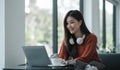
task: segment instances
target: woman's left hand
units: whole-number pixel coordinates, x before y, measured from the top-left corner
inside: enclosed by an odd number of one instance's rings
[[[67,64],[71,64],[76,61],[73,59],[69,60],[67,60]]]

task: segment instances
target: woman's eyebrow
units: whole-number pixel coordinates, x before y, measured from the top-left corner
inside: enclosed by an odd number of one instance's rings
[[[73,19],[69,20],[66,22],[70,22],[74,20],[71,20]]]

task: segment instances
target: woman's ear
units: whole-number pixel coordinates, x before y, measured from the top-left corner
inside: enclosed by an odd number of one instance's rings
[[[79,22],[80,26],[82,24],[82,20],[80,20]]]

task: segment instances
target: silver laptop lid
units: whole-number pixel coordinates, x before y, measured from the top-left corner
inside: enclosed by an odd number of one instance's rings
[[[46,66],[50,64],[50,60],[46,51],[45,47],[43,46],[24,46],[23,49],[26,57],[29,65],[32,66]]]

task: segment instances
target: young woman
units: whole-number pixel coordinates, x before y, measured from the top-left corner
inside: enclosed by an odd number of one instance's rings
[[[92,61],[100,62],[100,59],[96,50],[97,46],[97,39],[96,35],[95,35],[89,31],[85,24],[84,19],[81,13],[79,12],[81,11],[75,10],[70,10],[66,15],[64,19],[64,39],[60,49],[60,51],[58,55],[58,57],[63,59],[67,60],[68,63],[78,61],[88,64],[89,63]]]

